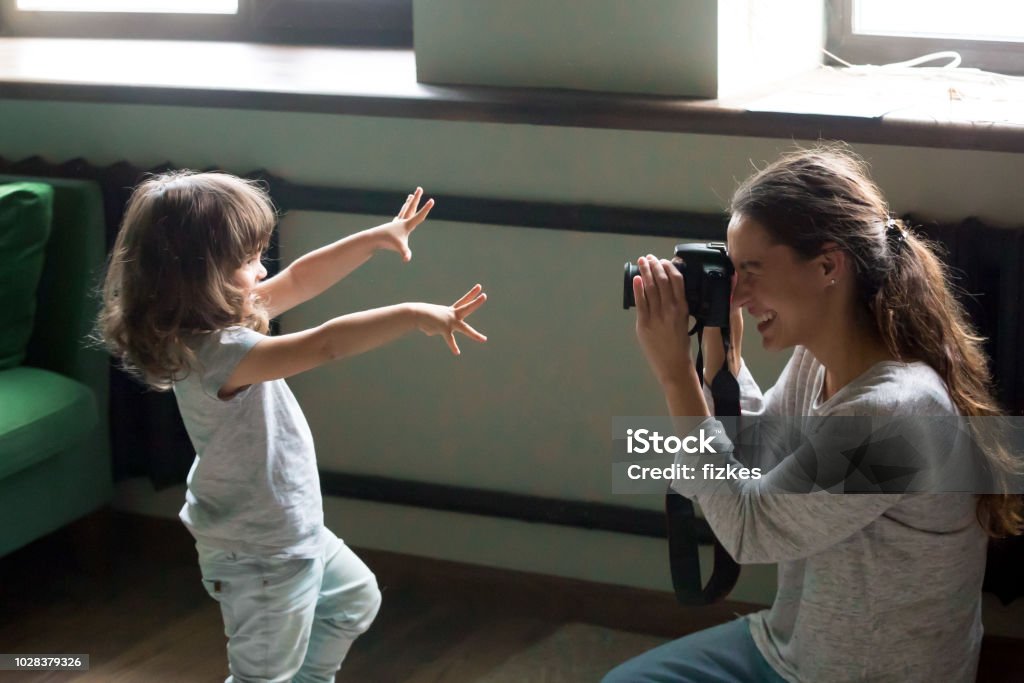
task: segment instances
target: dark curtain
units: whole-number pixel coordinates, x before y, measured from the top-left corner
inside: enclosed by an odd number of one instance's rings
[[[1024,273],[1021,266],[1024,261],[1024,229],[1001,228],[990,226],[974,218],[951,224],[922,223],[911,217],[907,218],[909,225],[916,225],[918,232],[938,243],[946,251],[940,255],[950,268],[950,273],[960,299],[979,332],[986,339],[985,349],[990,359],[995,394],[1001,405],[1011,415],[1024,416],[1024,363],[1021,359],[1020,347],[1024,339]]]
[[[1024,367],[1020,350],[1024,337],[1024,312],[1021,307],[1024,296],[1024,230],[991,227],[976,219],[969,219],[956,224],[923,224],[919,231],[942,245],[948,253],[942,255],[950,268],[953,281],[959,290],[960,298],[981,335],[986,338],[985,347],[991,363],[995,394],[1006,411],[1015,416],[1024,415]],[[995,594],[1004,605],[1024,595],[1024,536],[990,541],[983,591]]]

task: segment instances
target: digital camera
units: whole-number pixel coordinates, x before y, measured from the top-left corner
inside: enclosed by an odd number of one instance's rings
[[[709,242],[705,244],[676,244],[673,264],[684,277],[685,294],[690,313],[700,325],[707,327],[727,327],[729,320],[733,265],[728,257],[725,242]],[[635,305],[632,283],[634,276],[639,274],[639,269],[635,262],[627,262],[624,269],[623,292],[623,308],[628,309]]]

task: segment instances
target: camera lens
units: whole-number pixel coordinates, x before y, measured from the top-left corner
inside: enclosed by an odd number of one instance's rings
[[[731,291],[731,280],[734,270],[723,242],[709,242],[705,244],[687,243],[676,244],[672,264],[685,279],[685,296],[690,315],[701,325],[715,327],[725,327],[729,322]],[[624,266],[623,287],[623,308],[627,309],[636,306],[632,281],[639,273],[639,267],[634,263],[626,262]]]
[[[635,300],[632,283],[634,276],[639,275],[639,267],[634,263],[626,262],[624,269],[623,292],[623,308],[628,309],[635,306]]]

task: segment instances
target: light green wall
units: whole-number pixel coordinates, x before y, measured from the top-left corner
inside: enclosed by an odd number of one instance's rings
[[[311,421],[324,467],[568,498],[629,504],[653,510],[661,501],[611,496],[607,446],[611,415],[661,413],[661,399],[632,339],[631,316],[620,308],[622,262],[643,252],[668,253],[673,240],[461,224],[430,220],[413,235],[414,261],[403,266],[393,254],[382,255],[333,291],[286,316],[285,329],[298,329],[351,310],[407,299],[451,301],[479,280],[492,296],[472,321],[491,338],[485,346],[463,341],[463,357],[454,360],[437,338],[411,337],[359,359],[314,371],[291,382]],[[81,156],[101,165],[125,159],[143,167],[169,161],[184,168],[215,166],[238,173],[263,168],[296,183],[394,189],[396,210],[409,189],[420,183],[430,192],[514,199],[549,200],[699,211],[722,211],[737,181],[793,143],[773,139],[187,108],[0,100],[0,155],[12,160],[38,154],[57,162]],[[326,503],[330,524],[353,544],[602,581],[668,589],[664,543],[656,540],[334,499]],[[911,211],[942,219],[977,215],[1004,224],[1024,224],[1023,154],[855,145],[870,160],[897,213]],[[280,229],[285,258],[387,217],[296,214],[285,217]],[[771,571],[747,569],[736,598],[771,600]],[[125,508],[175,514],[181,494],[155,500],[136,489],[121,498]],[[746,355],[759,381],[769,383],[786,358],[760,354],[755,339],[747,338]]]
[[[791,140],[557,127],[148,106],[41,102],[0,99],[0,154],[13,159],[38,153],[56,160],[82,155],[99,164],[128,159],[139,164],[218,165],[237,173],[263,167],[294,182],[374,188],[393,188],[401,193],[418,182],[431,192],[702,211],[722,211],[738,181],[793,144]],[[1020,224],[1024,200],[1016,181],[1023,175],[1024,155],[1018,154],[857,144],[853,148],[867,157],[896,212],[917,211],[940,219],[977,215],[997,222]]]

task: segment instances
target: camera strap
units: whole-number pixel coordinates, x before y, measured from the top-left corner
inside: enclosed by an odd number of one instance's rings
[[[734,587],[740,572],[739,566],[711,533],[714,553],[714,562],[711,576],[706,585],[702,582],[699,558],[699,548],[702,536],[692,501],[668,488],[665,501],[671,577],[676,598],[680,604],[693,606],[711,604],[724,598]],[[731,347],[730,328],[726,326],[721,329],[726,360],[710,385],[716,416],[740,417],[740,394],[738,382],[729,369],[728,358]],[[696,367],[700,382],[703,387],[703,324],[698,323],[690,334],[697,333],[698,347]]]

